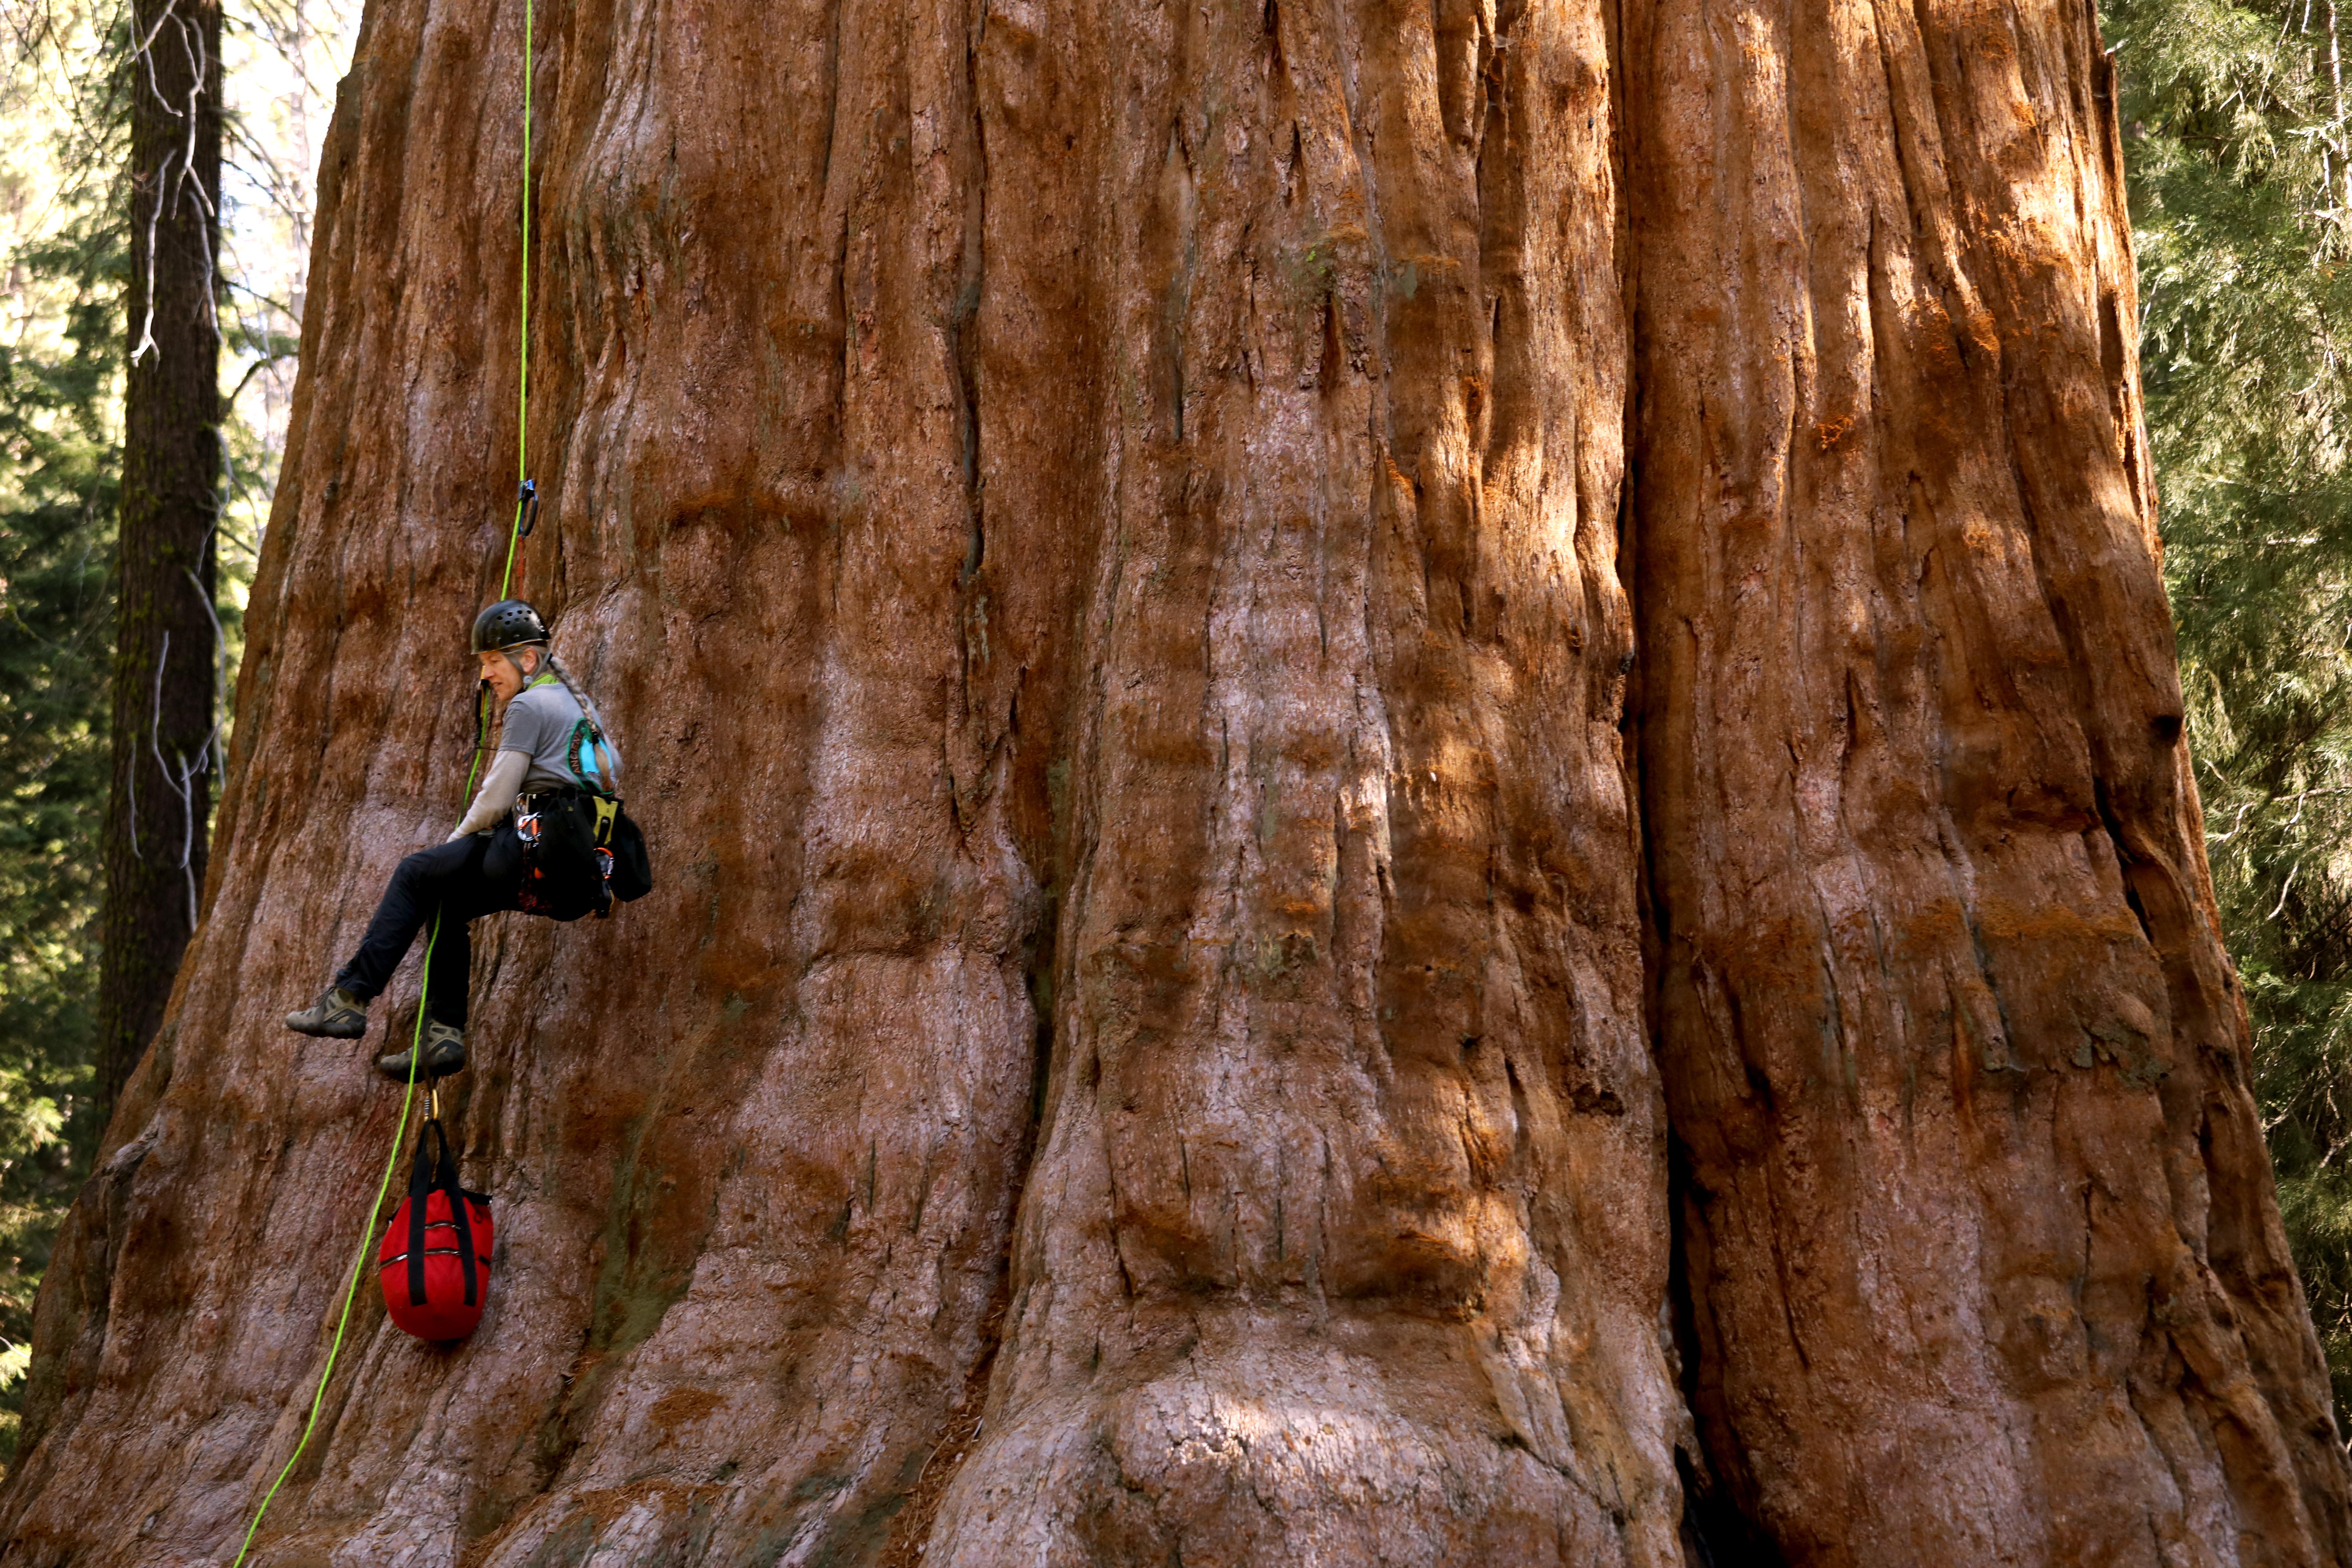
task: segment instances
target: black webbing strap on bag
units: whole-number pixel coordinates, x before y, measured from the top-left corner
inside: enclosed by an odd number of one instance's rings
[[[436,1189],[446,1196],[463,1275],[466,1306],[478,1302],[478,1261],[473,1242],[468,1195],[460,1186],[457,1162],[453,1146],[437,1118],[429,1118],[421,1130],[410,1179],[408,1199],[407,1274],[410,1302],[421,1306],[428,1302],[424,1272],[428,1198]],[[427,1140],[438,1139],[438,1159],[427,1160]]]

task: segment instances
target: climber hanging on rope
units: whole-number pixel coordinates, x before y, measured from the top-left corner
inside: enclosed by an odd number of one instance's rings
[[[483,687],[504,704],[497,755],[468,810],[444,845],[407,855],[396,868],[356,952],[311,1006],[286,1016],[288,1028],[311,1036],[356,1039],[365,1035],[368,1005],[383,991],[419,931],[433,923],[425,987],[429,1019],[420,1045],[378,1057],[376,1068],[394,1079],[443,1076],[464,1068],[470,946],[467,923],[483,914],[519,910],[563,921],[608,911],[612,898],[634,899],[651,886],[642,838],[618,808],[618,757],[593,707],[553,658],[547,625],[530,605],[509,598],[480,612],[471,634]]]

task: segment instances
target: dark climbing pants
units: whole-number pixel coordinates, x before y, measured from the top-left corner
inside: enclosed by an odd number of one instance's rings
[[[406,856],[395,869],[357,952],[333,982],[364,1004],[382,994],[420,931],[429,929],[436,912],[441,921],[428,958],[425,1003],[432,1020],[462,1029],[467,1020],[470,950],[468,922],[480,915],[517,909],[524,866],[520,839],[510,824]]]

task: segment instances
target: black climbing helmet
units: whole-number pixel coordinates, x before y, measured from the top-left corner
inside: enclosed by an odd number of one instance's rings
[[[477,654],[551,640],[544,619],[526,602],[509,598],[494,604],[480,612],[474,622],[471,636],[472,651]]]

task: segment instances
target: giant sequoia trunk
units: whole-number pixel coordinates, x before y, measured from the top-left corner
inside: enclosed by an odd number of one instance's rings
[[[777,7],[575,0],[540,20],[543,193],[531,440],[553,500],[521,571],[624,740],[663,885],[609,925],[502,921],[478,951],[473,1071],[459,1093],[469,1178],[499,1199],[499,1285],[481,1331],[456,1350],[405,1340],[365,1297],[313,1439],[257,1538],[259,1563],[1647,1564],[2328,1564],[2352,1556],[2346,1477],[2245,1085],[2245,1023],[2206,892],[2141,444],[2111,78],[2081,5],[1695,0],[1508,6],[1050,0]],[[352,941],[390,865],[454,817],[465,761],[463,625],[498,582],[514,350],[519,14],[484,0],[376,0],[326,162],[294,437],[256,601],[207,920],[43,1294],[26,1453],[0,1497],[7,1564],[221,1563],[293,1445],[396,1108],[352,1049],[277,1026]]]
[[[1667,0],[1628,15],[1625,82],[1638,410],[1629,529],[1643,677],[1634,711],[1652,900],[1656,1049],[1679,1152],[1694,1402],[1712,1473],[1790,1560],[1864,1567],[1936,1553],[1957,1563],[2352,1563],[2343,1479],[2247,1088],[2245,1009],[2214,930],[2162,584],[2136,377],[2136,300],[2109,70],[2088,5],[1735,8]]]

